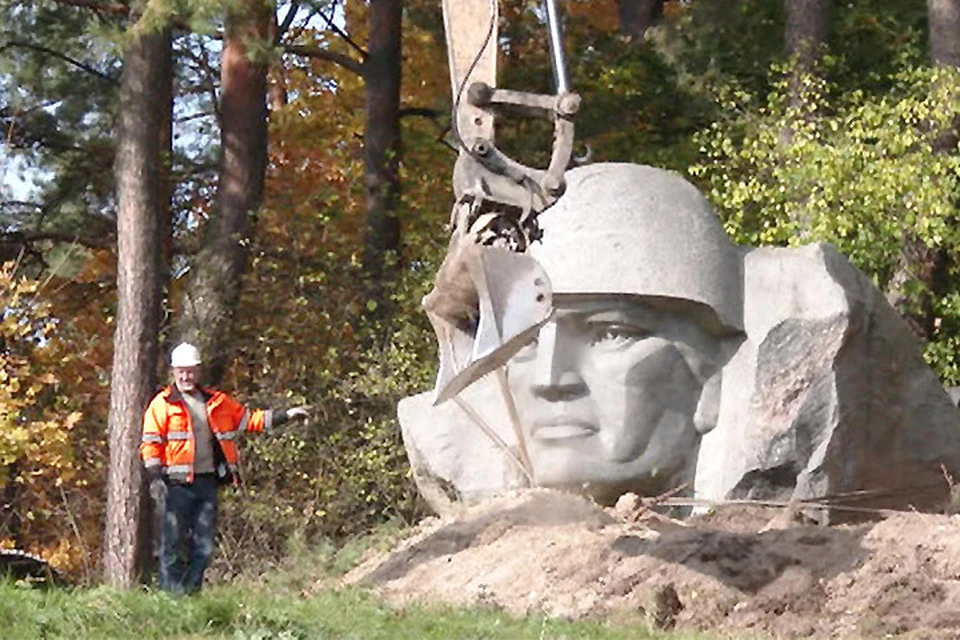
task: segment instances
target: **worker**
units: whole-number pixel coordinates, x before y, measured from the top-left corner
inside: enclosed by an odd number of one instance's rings
[[[162,590],[178,593],[193,593],[199,591],[215,545],[218,511],[218,487],[228,484],[239,485],[237,436],[244,432],[268,432],[291,419],[303,419],[309,415],[310,406],[299,406],[287,409],[250,409],[223,392],[202,387],[198,383],[202,361],[199,350],[192,344],[182,342],[172,351],[170,360],[174,381],[153,398],[145,412],[143,423],[141,454],[149,484],[150,495],[163,515],[160,537],[159,560],[159,585]]]

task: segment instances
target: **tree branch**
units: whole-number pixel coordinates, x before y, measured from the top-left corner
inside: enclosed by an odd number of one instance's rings
[[[459,148],[447,139],[447,135],[450,131],[450,126],[442,123],[441,118],[450,114],[447,112],[424,107],[404,107],[399,110],[398,118],[402,119],[407,116],[427,118],[436,127],[439,133],[434,140],[447,148],[455,152],[459,152]]]
[[[305,57],[332,62],[340,66],[363,77],[364,73],[363,63],[354,59],[349,56],[317,47],[309,47],[304,45],[282,44],[282,49],[286,52]]]
[[[350,36],[337,26],[333,21],[333,15],[339,2],[335,1],[330,4],[330,14],[321,13],[327,25],[327,27],[339,36],[352,48],[357,51],[364,62],[370,56],[366,51],[350,38]]]
[[[211,117],[216,118],[217,115],[215,111],[199,111],[194,113],[176,118],[173,121],[179,124],[193,121],[193,120]]]
[[[130,16],[133,12],[129,5],[122,3],[99,2],[96,0],[55,0],[53,1],[63,5],[92,10],[99,16],[107,15]],[[186,32],[192,31],[188,23],[179,17],[171,16],[170,21],[171,26]],[[217,34],[210,37],[218,38]]]
[[[219,162],[216,161],[212,162],[200,162],[182,163],[182,168],[172,170],[171,174],[176,180],[180,181],[189,179],[197,175],[201,175],[206,172],[211,172],[216,171],[219,167]]]
[[[0,53],[8,48],[15,47],[30,49],[52,56],[61,60],[114,85],[118,84],[118,80],[85,63],[70,57],[62,53],[41,45],[28,42],[10,39],[0,47]]]
[[[184,55],[195,62],[197,66],[198,75],[200,76],[201,86],[207,93],[211,103],[218,125],[222,125],[219,97],[217,93],[217,89],[218,73],[211,67],[207,58],[207,50],[202,41],[199,44],[201,51],[199,55],[194,51],[192,47],[187,46],[183,51]]]
[[[443,112],[434,109],[422,107],[406,107],[400,109],[398,114],[401,119],[408,116],[422,117],[434,120],[436,120],[447,113]]]
[[[115,238],[109,236],[83,237],[75,234],[52,232],[17,232],[0,233],[0,243],[7,244],[26,244],[34,242],[47,240],[60,243],[75,243],[91,249],[107,249],[115,246]]]
[[[311,4],[307,6],[307,15],[299,24],[293,25],[287,30],[290,35],[289,41],[295,41],[306,31],[306,27],[310,24],[311,20],[320,12],[320,8]],[[280,45],[279,41],[275,44]]]
[[[100,2],[96,0],[54,0],[60,4],[93,10],[99,13],[104,13],[116,15],[128,15],[130,12],[130,7],[122,3]]]
[[[44,204],[37,202],[14,200],[5,200],[0,202],[0,207],[20,207],[26,209],[33,209],[42,210]]]
[[[293,0],[288,11],[282,21],[277,26],[277,30],[275,35],[274,44],[279,44],[283,36],[289,29],[300,7],[300,3],[299,0]]]

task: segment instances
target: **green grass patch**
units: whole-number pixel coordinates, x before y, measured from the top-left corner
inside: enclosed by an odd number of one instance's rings
[[[104,587],[85,589],[28,589],[9,582],[0,584],[0,635],[8,640],[44,638],[165,639],[221,638],[235,640],[306,640],[325,639],[392,640],[403,638],[430,640],[469,639],[582,639],[586,640],[676,638],[683,636],[651,633],[642,628],[617,628],[594,622],[568,622],[539,615],[517,618],[500,611],[438,607],[390,607],[363,590],[324,590],[307,596],[291,591],[254,586],[216,585],[195,596],[177,597],[151,590],[119,591]]]
[[[570,622],[535,613],[521,618],[491,607],[457,608],[450,606],[389,606],[370,591],[359,587],[339,589],[324,586],[355,566],[365,554],[386,551],[411,532],[393,521],[338,547],[328,542],[311,545],[293,540],[284,560],[269,570],[232,577],[213,577],[201,593],[193,596],[176,596],[154,589],[144,588],[122,591],[106,587],[47,588],[0,580],[0,636],[3,640],[64,639],[77,640],[148,639],[313,640],[339,639],[356,640],[534,640],[708,640],[711,636],[650,631],[640,615],[609,622],[593,621]]]

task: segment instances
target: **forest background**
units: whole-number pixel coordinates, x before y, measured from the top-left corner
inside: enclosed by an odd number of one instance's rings
[[[146,0],[0,0],[0,304],[0,545],[36,552],[79,581],[133,585],[149,562],[149,515],[136,454],[142,408],[167,377],[166,354],[181,338],[200,342],[209,361],[208,381],[257,407],[313,403],[315,419],[245,443],[244,486],[224,498],[217,570],[224,574],[258,570],[280,560],[297,544],[339,543],[388,521],[412,522],[422,514],[394,418],[397,399],[432,387],[436,358],[433,334],[419,305],[446,250],[454,152],[449,133],[451,97],[439,0]],[[947,386],[960,384],[960,271],[957,263],[960,0],[571,0],[561,4],[570,84],[584,99],[576,121],[577,152],[593,160],[643,163],[677,170],[704,189],[735,241],[758,246],[830,241],[873,278],[919,336],[927,359]],[[500,87],[552,93],[547,34],[539,1],[500,1]],[[546,121],[498,119],[497,144],[529,166],[546,166],[553,127]]]

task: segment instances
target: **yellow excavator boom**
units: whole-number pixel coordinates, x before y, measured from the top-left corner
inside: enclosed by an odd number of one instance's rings
[[[524,253],[529,245],[541,237],[536,217],[564,192],[564,175],[573,149],[573,119],[579,108],[579,95],[568,91],[554,0],[545,0],[542,13],[549,30],[556,94],[546,95],[496,88],[496,70],[499,16],[496,0],[442,0],[453,100],[452,129],[459,151],[452,180],[456,199],[450,218],[451,241],[432,290],[422,302],[437,336],[440,350],[440,367],[435,390],[435,403],[449,399],[475,380],[505,364],[549,318],[553,308],[549,279],[537,262]],[[544,169],[527,167],[498,150],[495,144],[495,116],[502,110],[551,120],[555,126],[550,165]]]

